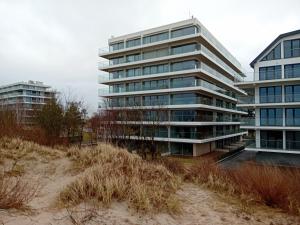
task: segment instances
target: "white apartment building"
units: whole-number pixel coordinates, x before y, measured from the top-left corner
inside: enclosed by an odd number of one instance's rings
[[[249,130],[249,134],[252,133],[255,141],[246,148],[246,150],[257,151],[292,153],[300,153],[300,30],[287,33],[281,34],[256,57],[250,64],[254,71],[254,80],[250,82],[237,82],[235,85],[248,93],[248,97],[241,97],[238,106],[249,111],[249,116],[245,117],[246,121],[241,127]]]
[[[109,50],[105,51],[99,50],[99,56],[109,60],[108,64],[99,64],[99,68],[103,73],[100,78],[100,84],[107,85],[106,92],[99,89],[99,96],[108,100],[109,104],[108,110],[132,110],[133,115],[135,110],[143,110],[144,116],[143,126],[137,136],[147,134],[147,124],[153,115],[158,115],[159,111],[164,111],[159,116],[159,126],[156,131],[154,139],[161,152],[179,155],[190,155],[197,156],[218,149],[231,148],[240,144],[241,135],[248,133],[240,129],[240,116],[248,114],[236,108],[237,96],[242,96],[247,94],[238,87],[234,86],[234,82],[243,80],[244,75],[241,70],[241,65],[229,52],[196,18],[186,20],[134,33],[108,39]],[[135,126],[140,126],[135,121]]]
[[[51,87],[42,83],[38,81],[29,81],[27,82],[20,82],[7,85],[0,86],[0,110],[12,110],[16,112],[18,122],[23,124],[30,125],[34,123],[33,119],[35,110],[40,110],[50,99],[54,97],[56,92],[50,89]]]

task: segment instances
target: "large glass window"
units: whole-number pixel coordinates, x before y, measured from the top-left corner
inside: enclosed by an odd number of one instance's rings
[[[288,64],[290,65],[285,65],[284,68],[285,78],[295,78],[300,77],[300,64]]]
[[[173,63],[171,65],[171,71],[178,71],[183,70],[194,69],[199,68],[199,62],[195,60],[188,60],[190,61],[185,61]]]
[[[118,43],[110,44],[110,45],[109,48],[110,46],[110,51],[114,51],[119,50],[124,48],[124,42],[120,42]]]
[[[168,84],[168,80],[164,79],[160,80],[144,81],[143,84],[143,89],[146,90],[147,90],[164,89],[169,87]]]
[[[260,103],[273,103],[282,102],[282,90],[281,86],[277,86],[273,87],[273,86],[271,87],[262,87],[259,89],[260,93]]]
[[[169,55],[169,49],[167,48],[163,49],[161,49],[152,51],[146,52],[143,53],[143,59],[149,59],[161,57]]]
[[[193,144],[187,143],[177,143],[171,142],[171,154],[174,155],[181,155],[192,156],[193,154]]]
[[[137,54],[127,55],[126,58],[126,62],[130,62],[139,61],[141,59],[141,55],[139,53]]]
[[[280,65],[278,66],[262,67],[259,68],[259,80],[268,80],[277,79],[281,79],[281,67]]]
[[[141,45],[141,38],[136,38],[138,39],[128,40],[126,42],[126,46],[127,48]]]
[[[286,126],[300,126],[300,108],[287,108],[286,111]]]
[[[195,26],[189,26],[191,27],[187,27],[174,30],[171,31],[171,37],[174,38],[187,35],[194,34],[198,32],[198,28]]]
[[[276,108],[262,108],[264,109],[260,109],[260,125],[263,126],[282,126],[283,122],[283,113],[282,109]]]
[[[118,70],[120,71],[115,71],[110,73],[110,79],[116,79],[125,77],[125,74],[123,70]]]
[[[300,131],[286,131],[286,149],[291,150],[296,150],[300,151]]]
[[[191,87],[196,85],[196,81],[195,77],[180,77],[182,78],[177,78],[171,79],[171,87],[174,88],[187,87]]]
[[[167,95],[157,95],[153,96],[144,96],[143,99],[143,105],[146,106],[154,106],[165,105],[169,104],[169,100],[168,102],[169,96]]]
[[[300,85],[287,85],[289,86],[285,86],[285,102],[299,102],[300,100]]]
[[[122,56],[123,57],[119,57],[110,59],[110,65],[114,65],[122,63],[126,62],[125,61],[124,57]]]
[[[282,149],[283,147],[283,136],[282,131],[262,131],[261,129],[260,134],[261,140],[261,148],[278,149]]]
[[[263,58],[262,59],[261,61],[267,61],[271,60],[280,59],[281,57],[281,44],[279,44],[273,49]]]
[[[153,42],[162,41],[168,39],[169,39],[169,32],[167,31],[168,32],[158,33],[160,34],[148,35],[150,36],[143,37],[143,44],[148,44]]]
[[[290,40],[284,41],[284,56],[285,58],[298,57],[300,56],[300,39],[293,39],[295,40]]]
[[[143,68],[143,74],[146,75],[150,74],[163,73],[169,72],[169,65],[167,64],[160,64],[162,65],[147,66]]]
[[[192,52],[200,49],[200,45],[195,43],[191,44],[185,45],[176,46],[171,48],[171,54],[181,54],[189,52]]]
[[[135,68],[131,69],[127,69],[126,72],[126,76],[129,77],[136,76],[140,76],[141,74],[141,69],[139,68]]]

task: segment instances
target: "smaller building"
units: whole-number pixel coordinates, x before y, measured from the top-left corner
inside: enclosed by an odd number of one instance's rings
[[[248,93],[248,97],[240,97],[237,106],[248,111],[248,116],[244,118],[245,122],[242,128],[246,129],[253,134],[254,142],[245,149],[251,151],[256,151],[300,154],[300,30],[290,32],[286,33],[280,35],[257,56],[250,64],[254,71],[254,80],[247,82],[239,82],[234,84]]]
[[[0,110],[11,110],[15,111],[18,123],[28,125],[32,125],[34,122],[33,117],[34,119],[34,112],[41,109],[50,99],[54,97],[56,92],[49,87],[51,86],[45,85],[41,82],[37,81],[29,81],[27,82],[20,82],[2,86],[0,86]]]

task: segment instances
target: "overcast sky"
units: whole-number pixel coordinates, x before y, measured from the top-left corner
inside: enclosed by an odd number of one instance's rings
[[[98,49],[107,46],[107,39],[112,36],[117,36],[187,19],[192,15],[200,20],[227,49],[239,60],[250,79],[252,71],[249,64],[268,44],[280,34],[289,31],[300,29],[300,0],[259,0],[243,1],[233,0],[229,1],[199,0],[90,0],[0,0],[0,84],[7,84],[13,82],[32,80],[41,81],[60,91],[70,91],[79,98],[84,98],[91,112],[96,110],[98,101],[97,92],[97,77],[100,73],[97,69],[97,62],[102,60],[97,56]]]

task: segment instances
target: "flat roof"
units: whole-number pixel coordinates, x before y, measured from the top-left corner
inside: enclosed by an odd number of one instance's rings
[[[22,82],[18,82],[10,84],[0,86],[0,89],[2,89],[15,86],[20,85],[26,85],[39,87],[50,88],[51,86],[43,84],[43,82],[35,81],[30,81],[24,82],[26,81],[20,81]]]

